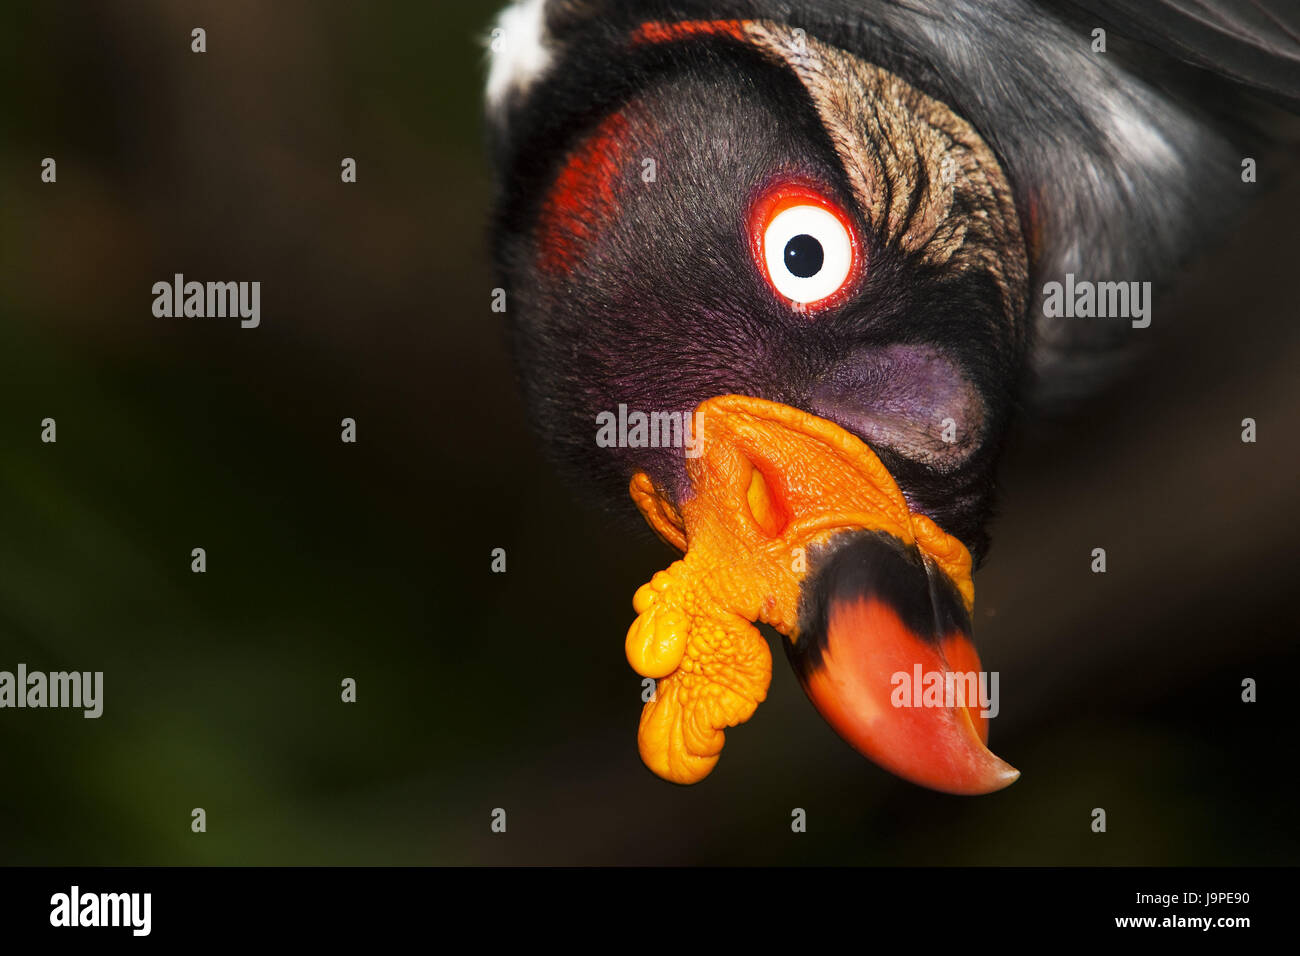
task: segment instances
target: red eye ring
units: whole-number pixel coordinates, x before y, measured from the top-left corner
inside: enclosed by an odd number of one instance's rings
[[[749,234],[752,259],[771,290],[796,312],[814,312],[835,306],[847,299],[861,272],[861,244],[852,217],[824,191],[804,182],[781,181],[763,191],[752,205],[749,216]],[[807,283],[785,271],[773,276],[773,267],[783,271],[780,259],[768,249],[770,229],[788,211],[817,219],[822,212],[831,218],[820,217],[831,228],[826,238],[831,248],[831,272],[819,283]],[[814,296],[806,299],[798,297],[805,294]],[[777,228],[780,234],[790,230]]]

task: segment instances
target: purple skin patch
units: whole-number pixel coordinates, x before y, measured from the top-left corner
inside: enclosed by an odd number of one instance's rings
[[[979,447],[984,436],[985,410],[980,394],[955,363],[933,347],[921,345],[893,345],[884,348],[864,351],[843,360],[813,384],[805,410],[842,426],[876,450],[885,448],[942,472],[958,467]]]

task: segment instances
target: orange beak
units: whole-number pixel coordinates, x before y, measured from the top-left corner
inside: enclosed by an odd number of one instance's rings
[[[798,642],[787,643],[787,653],[810,700],[842,738],[879,765],[905,779],[933,789],[956,794],[979,794],[1001,789],[1017,779],[1019,773],[991,753],[986,746],[989,721],[997,708],[997,676],[983,672],[970,637],[969,617],[957,591],[938,569],[927,565],[915,550],[889,536],[865,532],[842,535],[821,568],[804,584],[804,622]]]
[[[888,471],[865,444],[833,423],[783,405],[741,396],[708,399],[696,411],[698,456],[686,458],[692,495],[678,508],[641,472],[632,479],[631,495],[655,531],[686,554],[637,592],[625,649],[636,672],[659,680],[655,697],[643,710],[638,738],[642,758],[655,773],[678,783],[694,783],[712,771],[724,743],[723,729],[746,721],[765,697],[771,674],[770,653],[754,623],[767,623],[786,637],[787,653],[810,699],[841,737],[879,765],[913,782],[949,793],[974,794],[1002,789],[1019,775],[987,749],[988,721],[997,712],[997,676],[983,673],[969,635],[973,593],[970,556],[963,545],[921,514],[912,512]]]

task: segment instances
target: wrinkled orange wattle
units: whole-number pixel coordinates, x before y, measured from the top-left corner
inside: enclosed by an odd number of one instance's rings
[[[911,511],[891,475],[865,443],[833,423],[788,406],[744,396],[728,395],[706,400],[696,410],[698,457],[685,459],[692,493],[678,511],[643,472],[631,479],[630,495],[652,528],[685,555],[636,591],[632,602],[637,615],[626,638],[626,656],[637,674],[657,679],[656,695],[643,709],[637,738],[644,764],[666,780],[686,784],[704,779],[717,763],[724,743],[724,729],[748,720],[765,697],[771,676],[771,653],[754,622],[766,623],[796,643],[800,585],[807,573],[809,550],[845,530],[880,531],[915,546],[953,582],[970,612],[974,596],[970,556],[964,545],[922,514]]]

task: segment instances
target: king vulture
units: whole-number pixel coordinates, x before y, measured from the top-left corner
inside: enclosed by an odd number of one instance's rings
[[[537,434],[574,486],[634,506],[681,558],[636,591],[625,650],[633,669],[658,683],[639,720],[639,751],[648,768],[674,783],[696,783],[715,767],[727,728],[748,720],[768,690],[772,658],[756,623],[775,628],[810,700],[846,742],[886,769],[920,785],[956,794],[991,793],[1019,775],[987,748],[989,714],[979,695],[980,662],[972,643],[973,569],[986,557],[996,461],[1010,422],[1104,384],[1141,335],[1141,290],[1162,287],[1189,255],[1228,228],[1251,192],[1243,142],[1256,117],[1300,105],[1300,15],[1282,2],[1083,0],[1077,3],[1019,0],[521,0],[499,16],[487,86],[487,114],[496,181],[493,245],[520,377]],[[1103,290],[1118,309],[1068,317],[1044,303],[1051,285]]]

